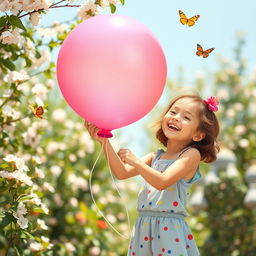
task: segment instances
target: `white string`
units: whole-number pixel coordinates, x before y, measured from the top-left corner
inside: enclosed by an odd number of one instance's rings
[[[91,182],[92,174],[97,162],[98,162],[100,156],[102,152],[104,146],[103,143],[99,154],[90,172],[89,179],[89,187],[92,199],[97,211],[105,220],[109,225],[117,234],[126,239],[129,239],[129,237],[125,236],[122,234],[117,230],[115,228],[105,217],[104,215],[97,205],[94,199],[93,193],[92,190]],[[121,195],[117,187],[112,174],[110,170],[108,155],[108,152],[106,147],[107,155],[107,160],[109,168],[110,173],[113,181],[114,181],[115,186],[121,198]],[[125,205],[126,213],[128,218],[129,234],[130,232],[130,221],[128,212],[126,207]]]
[[[107,144],[106,144],[107,160],[110,174],[115,187],[121,199],[122,197],[121,192],[119,190],[116,184],[112,173],[110,168],[109,161],[109,157],[108,153]],[[129,232],[130,235],[131,233],[131,231],[130,220],[127,207],[124,205],[126,212],[128,224]],[[129,239],[129,237],[125,237],[128,239]]]

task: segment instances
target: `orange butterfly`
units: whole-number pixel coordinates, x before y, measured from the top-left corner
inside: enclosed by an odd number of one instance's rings
[[[32,111],[34,116],[40,119],[44,119],[46,118],[43,118],[44,110],[45,109],[41,106],[36,107],[36,108],[30,105],[30,107]]]
[[[209,55],[215,48],[211,48],[204,51],[201,45],[199,44],[197,44],[197,50],[196,55],[198,56],[202,56],[204,58],[208,57]]]
[[[180,20],[181,24],[185,25],[186,24],[189,26],[193,26],[200,16],[201,15],[196,15],[188,19],[184,13],[180,10],[179,11],[179,16],[181,17]]]

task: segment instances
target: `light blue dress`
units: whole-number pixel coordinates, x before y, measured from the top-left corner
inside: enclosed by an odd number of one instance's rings
[[[198,167],[194,176],[189,182],[183,179],[161,191],[158,190],[145,181],[143,190],[139,191],[137,208],[139,215],[133,228],[132,234],[128,250],[128,256],[199,256],[200,254],[190,229],[185,220],[185,217],[189,216],[189,215],[185,208],[189,195],[189,190],[192,184],[202,177]],[[163,173],[187,148],[185,148],[178,156],[175,160],[159,159],[160,157],[165,151],[161,149],[157,151],[156,156],[152,162],[151,167]]]

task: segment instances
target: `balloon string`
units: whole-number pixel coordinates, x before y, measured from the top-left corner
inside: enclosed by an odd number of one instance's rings
[[[110,174],[115,187],[121,199],[122,197],[121,192],[119,190],[116,184],[112,173],[111,170],[109,163],[109,158],[107,144],[106,144],[107,160]],[[128,224],[129,234],[131,234],[131,228],[129,215],[127,207],[124,205],[126,213]],[[128,239],[129,239],[129,237],[125,237]]]
[[[104,147],[103,143],[99,154],[90,172],[89,179],[89,187],[91,196],[94,204],[96,208],[96,210],[105,220],[109,225],[117,234],[126,239],[129,239],[129,237],[125,236],[118,231],[105,217],[103,213],[99,208],[96,203],[94,199],[91,182],[93,171],[96,165],[103,150],[103,145]],[[130,221],[128,212],[126,207],[125,205],[126,212],[128,219],[129,233],[130,231]],[[115,186],[121,198],[121,195],[117,187],[112,174],[110,170],[109,170],[113,181],[114,181]],[[109,165],[108,152],[106,147],[107,154],[107,158],[109,169],[110,167]]]

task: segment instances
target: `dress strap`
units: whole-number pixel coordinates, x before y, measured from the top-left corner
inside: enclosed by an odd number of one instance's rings
[[[158,149],[154,158],[152,161],[151,165],[153,165],[154,162],[160,158],[160,157],[164,152],[164,150],[162,149]]]
[[[190,146],[185,148],[178,154],[178,155],[175,160],[176,160],[186,151],[192,147]]]

